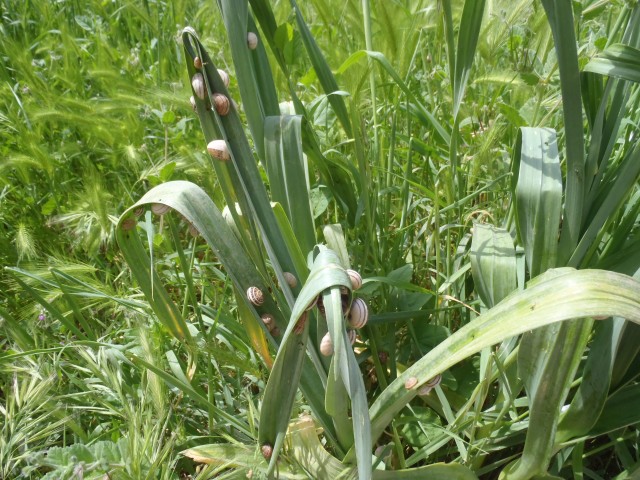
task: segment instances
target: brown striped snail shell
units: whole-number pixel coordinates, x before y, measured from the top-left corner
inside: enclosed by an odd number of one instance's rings
[[[190,223],[189,224],[189,232],[191,236],[195,237],[199,236],[199,232],[197,228],[194,224]]]
[[[291,288],[295,288],[296,287],[298,283],[297,279],[293,273],[289,272],[283,272],[283,276],[286,282]]]
[[[346,272],[348,275],[350,279],[352,285],[352,289],[354,290],[358,290],[362,285],[362,278],[360,274],[356,271],[351,269],[347,269]]]
[[[196,73],[192,78],[192,86],[195,93],[201,100],[204,100],[206,95],[206,87],[204,79],[202,73]]]
[[[347,332],[347,336],[349,340],[351,345],[354,345],[355,342],[357,337],[357,332],[354,330],[348,330]]]
[[[321,354],[325,356],[329,356],[332,355],[334,351],[332,342],[329,333],[327,332],[322,339],[320,345],[320,350]]]
[[[128,219],[123,220],[120,226],[122,229],[126,231],[134,229],[136,227],[137,223],[136,219],[132,217],[126,218]]]
[[[134,215],[137,217],[141,216],[144,213],[145,209],[142,205],[134,210]]]
[[[197,69],[201,69],[203,65],[202,59],[200,57],[196,56],[193,60],[194,67]]]
[[[227,72],[223,70],[219,69],[218,68],[218,73],[225,87],[228,87],[230,82],[230,78]]]
[[[434,388],[441,383],[442,375],[438,374],[420,387],[418,391],[418,395],[428,395],[431,391]]]
[[[227,161],[230,159],[230,155],[228,149],[226,141],[222,140],[214,140],[208,143],[207,148],[208,152],[214,157],[222,161]]]
[[[261,315],[261,319],[269,332],[273,332],[274,328],[276,327],[275,320],[274,316],[270,314],[266,313],[266,314]]]
[[[247,291],[247,297],[250,302],[255,306],[261,306],[264,302],[264,296],[262,291],[258,287],[252,286]]]
[[[365,301],[357,297],[352,303],[351,308],[349,312],[348,319],[348,323],[350,327],[355,329],[359,329],[365,326],[367,322],[368,318],[368,308]]]
[[[167,205],[159,203],[155,203],[151,205],[151,210],[154,214],[159,215],[163,215],[170,211],[171,209],[172,208]]]
[[[248,32],[247,37],[247,44],[250,50],[255,50],[258,44],[258,39],[257,35],[253,32]]]
[[[214,107],[216,111],[219,115],[224,116],[228,114],[230,109],[230,102],[229,98],[224,95],[217,93],[213,94],[213,101]]]

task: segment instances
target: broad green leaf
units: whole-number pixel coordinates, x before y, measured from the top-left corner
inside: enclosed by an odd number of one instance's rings
[[[281,204],[287,215],[302,251],[306,252],[311,251],[316,243],[314,222],[311,212],[308,171],[308,167],[302,149],[302,124],[303,118],[299,116],[270,116],[265,119],[265,157],[270,189],[273,200]]]
[[[614,44],[598,54],[584,67],[584,71],[591,72],[614,77],[633,82],[640,83],[640,50],[628,45],[618,44]]]
[[[562,265],[568,259],[578,242],[582,223],[582,214],[585,184],[585,168],[584,139],[580,76],[578,63],[577,46],[573,25],[572,0],[541,0],[548,19],[554,41],[558,64],[562,97],[566,151],[566,180],[563,217],[563,226],[560,239],[559,255]]]
[[[497,305],[457,331],[401,374],[383,391],[370,408],[372,427],[372,439],[375,441],[400,410],[415,397],[418,389],[436,375],[484,348],[527,331],[557,322],[578,318],[609,315],[619,316],[640,324],[640,283],[630,277],[612,272],[593,270],[576,271],[567,269],[551,275],[544,275],[532,286],[526,290],[513,293]],[[410,388],[405,388],[405,382],[416,378],[415,384]]]
[[[596,325],[596,330],[582,375],[582,380],[578,389],[568,408],[564,413],[558,425],[558,430],[556,436],[556,443],[561,443],[567,440],[587,434],[596,422],[604,406],[609,390],[617,349],[628,323],[621,319],[610,319]]]
[[[562,179],[555,132],[549,129],[522,127],[519,132],[515,156],[518,171],[515,189],[519,237],[524,248],[530,274],[532,278],[545,271],[556,266],[558,233],[562,208]]]
[[[472,275],[474,279],[475,287],[484,303],[489,309],[498,303],[510,293],[516,289],[516,261],[515,250],[511,236],[506,230],[483,224],[475,224],[474,228],[470,254]]]

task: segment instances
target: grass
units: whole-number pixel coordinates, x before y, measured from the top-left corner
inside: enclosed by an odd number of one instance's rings
[[[630,478],[637,470],[637,374],[638,270],[638,86],[629,64],[637,62],[639,6],[621,2],[332,2],[183,2],[126,5],[70,2],[1,3],[2,34],[0,208],[1,330],[0,382],[3,416],[1,478],[219,478],[278,475],[283,478],[499,478]],[[196,114],[188,103],[190,78],[201,71],[208,88],[238,102],[226,117],[208,108],[209,96],[196,100]],[[370,319],[351,347],[343,308],[356,297],[366,300]],[[226,140],[232,160],[220,164],[205,152],[206,143],[218,137]],[[348,267],[360,271],[365,284],[356,291],[345,272]],[[333,342],[334,356],[323,357],[318,346],[327,335]],[[255,306],[244,292],[258,286],[266,300]],[[246,31],[258,33],[258,49],[247,50]],[[218,67],[232,74],[228,90],[217,73]],[[273,315],[277,331],[262,322],[265,313]],[[295,274],[297,286],[287,286],[285,271]],[[206,60],[203,71],[193,65],[195,54]],[[323,309],[305,309],[320,296]]]

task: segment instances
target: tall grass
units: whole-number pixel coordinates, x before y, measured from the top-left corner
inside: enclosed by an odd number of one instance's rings
[[[279,475],[284,478],[535,478],[627,478],[637,470],[635,425],[638,301],[638,218],[637,79],[629,65],[637,64],[639,6],[611,2],[345,2],[224,2],[214,4],[154,3],[132,6],[41,2],[36,9],[3,4],[3,47],[12,67],[5,67],[3,134],[6,161],[0,168],[5,236],[2,241],[4,301],[3,391],[43,365],[66,381],[50,384],[50,400],[30,416],[55,415],[50,432],[29,443],[9,429],[2,442],[38,456],[4,448],[8,475],[63,477],[72,475],[153,478]],[[352,348],[343,316],[355,297],[366,300],[370,317]],[[208,92],[189,110],[189,82],[201,73]],[[206,154],[207,142],[224,139],[231,159],[222,163]],[[217,114],[211,106],[213,91],[236,101],[227,115]],[[357,269],[365,279],[360,290],[349,280],[346,269]],[[261,289],[265,303],[252,304],[249,286]],[[324,337],[332,339],[333,356],[320,353]],[[247,48],[247,31],[258,34],[257,49]],[[229,70],[232,82],[226,87],[217,69]],[[15,389],[2,408],[17,404]],[[176,45],[177,24],[187,28]],[[323,309],[306,309],[319,298]]]

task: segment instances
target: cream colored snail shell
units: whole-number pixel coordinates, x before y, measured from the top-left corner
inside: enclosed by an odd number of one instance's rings
[[[192,78],[192,86],[195,93],[201,100],[204,100],[206,95],[206,87],[204,79],[202,73],[196,73]]]
[[[196,56],[193,60],[194,67],[197,69],[201,69],[203,65],[202,59],[200,57]]]
[[[346,272],[348,275],[350,279],[352,285],[352,289],[354,290],[358,290],[362,285],[362,278],[360,274],[356,271],[351,269],[347,269]]]
[[[354,345],[355,342],[357,337],[357,332],[354,330],[348,330],[347,332],[347,336],[349,340],[351,345]]]
[[[163,215],[170,211],[171,209],[172,208],[167,205],[159,203],[155,203],[151,205],[151,210],[154,214],[159,215]]]
[[[291,288],[295,288],[296,287],[298,283],[297,279],[293,273],[289,272],[283,272],[283,275],[286,282]]]
[[[227,72],[223,70],[219,69],[218,68],[218,73],[225,87],[228,87],[230,82],[230,78]]]
[[[268,330],[268,331],[272,332],[276,326],[275,321],[275,319],[273,315],[267,313],[262,315],[261,314],[261,319],[265,325]]]
[[[197,110],[197,106],[194,95],[193,97],[192,95],[190,98],[190,103],[192,107],[193,111],[195,111]]]
[[[257,35],[253,32],[248,32],[247,37],[247,44],[249,48],[249,49],[253,50],[257,48],[258,43],[258,39]]]
[[[368,318],[368,308],[365,301],[357,297],[352,303],[351,308],[348,315],[348,323],[350,327],[355,329],[359,329],[365,326],[367,322]]]
[[[325,356],[329,356],[333,354],[334,350],[332,342],[329,333],[327,332],[322,339],[320,345],[320,350],[321,354]]]
[[[208,152],[214,157],[222,161],[228,161],[230,158],[230,156],[226,142],[227,141],[221,140],[214,140],[208,143],[207,148]]]
[[[247,297],[251,303],[255,306],[261,306],[264,302],[264,296],[262,292],[258,287],[252,286],[247,291]]]
[[[415,387],[418,383],[418,379],[415,377],[411,377],[406,380],[404,385],[405,389],[409,390]]]

